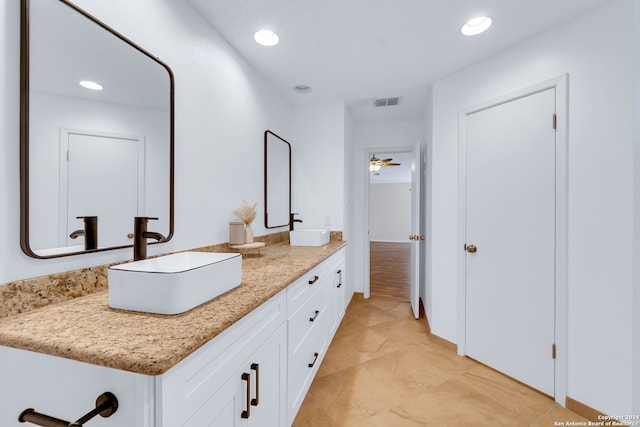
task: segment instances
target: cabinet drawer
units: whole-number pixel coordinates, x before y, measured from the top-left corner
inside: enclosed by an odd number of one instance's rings
[[[326,283],[328,279],[325,265],[321,265],[316,267],[292,284],[287,287],[287,302],[288,310],[287,317],[289,318],[309,300],[316,292],[320,288]]]
[[[288,326],[288,336],[289,348],[294,352],[308,336],[314,333],[324,322],[323,318],[332,315],[329,313],[328,286],[322,288],[317,290],[310,299],[306,301],[302,307],[289,319]]]
[[[297,412],[323,359],[328,347],[330,340],[330,330],[333,318],[326,311],[323,316],[318,316],[316,323],[296,347],[292,346],[289,340],[288,383],[288,414],[293,417]]]

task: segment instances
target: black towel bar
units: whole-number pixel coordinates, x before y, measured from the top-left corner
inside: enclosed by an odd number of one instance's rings
[[[118,409],[118,401],[115,395],[109,392],[105,392],[96,398],[96,407],[92,410],[73,423],[36,412],[33,408],[26,409],[19,415],[18,420],[20,423],[28,422],[45,427],[83,427],[84,423],[99,415],[105,418],[110,417]]]

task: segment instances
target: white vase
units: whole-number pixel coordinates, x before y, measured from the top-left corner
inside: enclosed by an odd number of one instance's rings
[[[250,225],[246,225],[245,230],[245,243],[253,243],[254,239],[254,235]]]

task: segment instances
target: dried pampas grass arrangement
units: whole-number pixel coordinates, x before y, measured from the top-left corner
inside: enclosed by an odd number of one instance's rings
[[[257,203],[254,203],[253,206],[249,206],[247,202],[244,199],[242,202],[242,206],[232,212],[241,220],[247,225],[250,225],[256,217],[256,209]]]

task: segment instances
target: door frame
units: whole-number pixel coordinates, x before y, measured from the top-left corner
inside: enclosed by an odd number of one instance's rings
[[[370,179],[369,160],[372,153],[387,153],[391,152],[404,153],[414,153],[414,146],[410,145],[403,145],[399,146],[365,146],[361,156],[361,164],[366,165],[363,169],[364,175],[364,186],[363,190],[364,196],[363,210],[362,219],[362,246],[364,250],[363,263],[363,297],[366,299],[370,298],[370,244],[369,235],[370,195]],[[417,162],[422,159],[412,159]]]
[[[556,215],[555,260],[555,335],[556,353],[554,379],[555,401],[564,407],[567,390],[567,348],[568,268],[568,111],[568,93],[569,77],[567,73],[556,77],[472,106],[462,110],[459,114],[458,159],[458,203],[457,244],[459,249],[457,259],[458,320],[457,331],[458,354],[462,356],[466,355],[466,273],[465,253],[462,248],[465,243],[466,229],[466,171],[467,167],[466,156],[466,117],[471,114],[550,89],[555,89],[556,97],[556,160],[555,164],[556,180]]]

